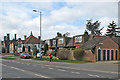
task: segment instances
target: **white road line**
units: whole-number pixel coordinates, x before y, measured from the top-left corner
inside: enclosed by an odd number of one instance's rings
[[[11,68],[22,71],[24,72],[24,70],[18,68],[12,67]]]
[[[8,66],[3,64],[2,64],[4,66]]]
[[[48,77],[41,75],[37,74],[33,74],[35,75],[43,78],[48,78]]]
[[[78,72],[72,72],[70,73],[81,74]]]
[[[95,77],[99,77],[101,76],[89,74],[87,75]]]
[[[58,71],[65,71],[67,70],[58,69]]]
[[[51,69],[55,69],[53,68],[48,68]]]

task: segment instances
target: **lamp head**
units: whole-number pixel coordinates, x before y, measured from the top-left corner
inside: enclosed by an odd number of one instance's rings
[[[32,10],[35,12],[37,12],[37,10]]]

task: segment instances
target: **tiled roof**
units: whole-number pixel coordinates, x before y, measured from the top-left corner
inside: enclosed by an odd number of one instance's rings
[[[112,41],[113,39],[120,47],[120,37],[112,37]]]
[[[69,38],[68,42],[67,40],[67,45],[65,46],[73,46],[73,38]]]
[[[96,46],[96,44],[97,44],[103,40],[107,38],[108,37],[94,37],[93,39],[89,40],[81,46],[81,48],[88,49],[90,49]]]
[[[37,38],[32,35],[30,35],[27,39],[26,37],[26,42],[25,40],[24,44],[39,44],[40,43],[40,39]]]

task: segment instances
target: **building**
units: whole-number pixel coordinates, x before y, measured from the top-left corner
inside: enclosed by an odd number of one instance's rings
[[[119,58],[120,53],[119,55],[120,51],[120,37],[116,37],[112,38],[108,37],[103,37],[97,36],[93,38],[94,39],[88,40],[85,44],[84,42],[83,46],[80,47],[86,50],[91,50],[94,55],[97,56],[94,58],[98,61],[103,61],[114,60],[118,60]]]
[[[26,35],[24,35],[24,40],[20,40],[22,39],[20,38],[17,39],[17,35],[15,33],[14,38],[15,39],[10,40],[10,34],[7,34],[7,36],[4,36],[4,41],[1,41],[3,47],[5,48],[5,52],[8,53],[20,53],[24,51],[23,47],[24,49],[25,47],[25,51],[33,52],[31,51],[33,51],[33,47],[35,47],[39,50],[40,50],[40,39],[39,35],[37,39],[34,35],[33,37],[32,31],[29,37],[26,37]],[[42,45],[41,46],[44,47],[43,44],[44,46],[44,41],[41,41]]]

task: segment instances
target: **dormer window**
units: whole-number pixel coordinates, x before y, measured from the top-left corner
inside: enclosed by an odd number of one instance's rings
[[[50,40],[48,40],[47,39],[46,44],[50,45]]]
[[[63,38],[61,38],[58,40],[58,44],[63,44]]]
[[[56,40],[53,40],[53,45],[56,45]]]
[[[82,36],[77,36],[79,37],[75,37],[75,43],[79,43],[82,42]]]

